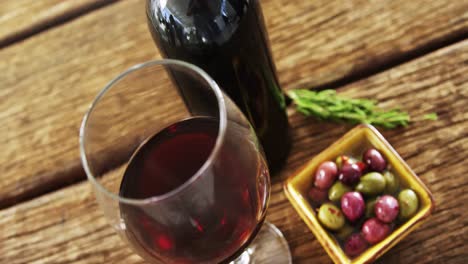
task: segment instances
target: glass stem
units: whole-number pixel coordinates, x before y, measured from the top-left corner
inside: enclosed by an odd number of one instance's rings
[[[228,264],[247,264],[251,263],[251,260],[253,255],[255,251],[255,246],[248,246],[240,256]]]

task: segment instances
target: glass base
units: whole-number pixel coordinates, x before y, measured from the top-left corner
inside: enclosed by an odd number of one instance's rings
[[[230,262],[230,264],[251,264],[272,263],[291,264],[292,260],[288,244],[281,231],[272,224],[265,221],[256,237],[241,255],[236,259]]]

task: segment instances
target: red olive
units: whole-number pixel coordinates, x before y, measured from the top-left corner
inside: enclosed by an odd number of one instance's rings
[[[365,206],[364,200],[362,196],[359,192],[347,192],[342,196],[341,201],[341,208],[343,213],[349,221],[353,222],[357,220],[364,214]]]
[[[364,162],[360,161],[357,161],[356,164],[359,168],[361,172],[361,174],[364,174],[367,168],[367,166]]]
[[[374,171],[381,172],[385,170],[387,165],[387,163],[383,156],[378,150],[371,148],[366,151],[363,155],[363,160],[366,165],[372,170]]]
[[[313,187],[309,190],[308,194],[309,198],[316,204],[319,205],[326,201],[328,197],[328,191],[326,190],[322,190],[318,188],[314,187]]]
[[[363,225],[361,231],[366,241],[370,243],[371,244],[375,244],[381,241],[387,237],[390,234],[391,230],[390,225],[387,224],[380,221],[376,218],[372,218],[365,221]]]
[[[357,164],[353,164],[345,163],[342,167],[338,176],[340,181],[347,185],[351,185],[356,184],[359,180],[362,174],[362,172],[360,168]]]
[[[338,171],[337,167],[335,163],[331,161],[328,161],[321,163],[318,167],[315,174],[315,178],[314,182],[315,186],[319,188],[324,190],[330,188],[333,184],[336,179]]]
[[[357,256],[359,255],[367,249],[368,245],[366,241],[361,234],[352,234],[346,241],[344,247],[346,254],[351,257]]]
[[[397,200],[392,196],[388,195],[384,195],[378,199],[374,207],[376,217],[381,221],[386,223],[390,223],[394,220],[395,220],[399,213],[399,204]]]

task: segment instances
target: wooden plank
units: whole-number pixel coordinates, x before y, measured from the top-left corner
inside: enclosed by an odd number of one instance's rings
[[[313,87],[348,79],[368,73],[380,68],[388,67],[456,39],[468,38],[468,1],[433,1],[429,0],[407,1],[370,1],[366,0],[340,1],[305,1],[269,0],[262,2],[272,44],[272,47],[280,74],[280,80],[284,87]]]
[[[468,114],[467,108],[468,90],[467,64],[468,56],[468,41],[464,41],[370,78],[344,87],[342,93],[350,96],[377,98],[383,106],[393,107],[399,105],[416,117],[429,112],[438,112],[439,121],[422,121],[397,130],[383,130],[383,134],[433,192],[436,202],[436,210],[429,220],[381,258],[378,263],[464,263],[468,256],[468,209],[464,201],[468,199],[466,175],[468,171],[465,160],[468,153]],[[80,183],[0,211],[0,262],[13,264],[30,263],[143,263],[138,257],[132,254],[107,225],[97,206],[88,183]],[[352,126],[319,122],[291,111],[290,115],[294,145],[287,166],[274,181],[267,219],[275,224],[284,232],[292,251],[295,263],[330,263],[328,256],[286,199],[282,189],[282,180],[305,163],[310,158],[345,133]]]
[[[20,40],[28,36],[67,20],[114,1],[116,0],[69,0],[65,1],[61,0],[43,0],[39,1],[31,0],[17,0],[13,1],[0,1],[0,23],[2,26],[0,32],[0,47],[13,43],[15,41]]]
[[[82,116],[95,94],[112,78],[132,64],[159,57],[146,28],[143,0],[130,0],[116,3],[21,42],[0,51],[2,77],[0,81],[0,120],[2,124],[0,130],[2,150],[0,156],[3,175],[0,181],[0,208],[7,206],[84,178],[78,157],[77,130]],[[335,81],[405,56],[421,47],[428,47],[467,32],[467,1],[461,1],[378,1],[353,0],[345,3],[333,1],[313,1],[267,0],[262,2],[281,81],[285,88],[319,85]]]
[[[154,58],[156,50],[148,33],[143,15],[144,3],[140,1],[118,3],[92,13],[66,25],[35,36],[18,45],[14,45],[0,51],[2,61],[9,61],[0,65],[3,76],[1,81],[0,100],[0,118],[4,125],[0,128],[2,151],[0,155],[2,161],[7,161],[2,164],[3,173],[0,183],[0,207],[13,203],[83,178],[84,174],[79,159],[77,134],[81,120],[87,108],[99,90],[109,81],[125,69],[134,64]]]

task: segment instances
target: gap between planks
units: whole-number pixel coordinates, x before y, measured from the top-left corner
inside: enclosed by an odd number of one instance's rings
[[[463,29],[450,35],[445,36],[442,38],[433,40],[433,41],[421,46],[414,50],[411,50],[400,56],[389,56],[373,63],[368,64],[365,68],[350,73],[336,80],[313,87],[306,87],[316,90],[337,89],[348,84],[354,83],[390,69],[419,58],[443,48],[453,45],[468,39],[468,28]]]
[[[46,19],[37,23],[31,25],[13,34],[9,35],[2,39],[0,39],[0,49],[24,40],[30,37],[48,30],[54,27],[63,25],[86,14],[120,1],[121,0],[109,0],[105,1],[100,1],[92,2],[88,4],[69,10],[60,15]]]

